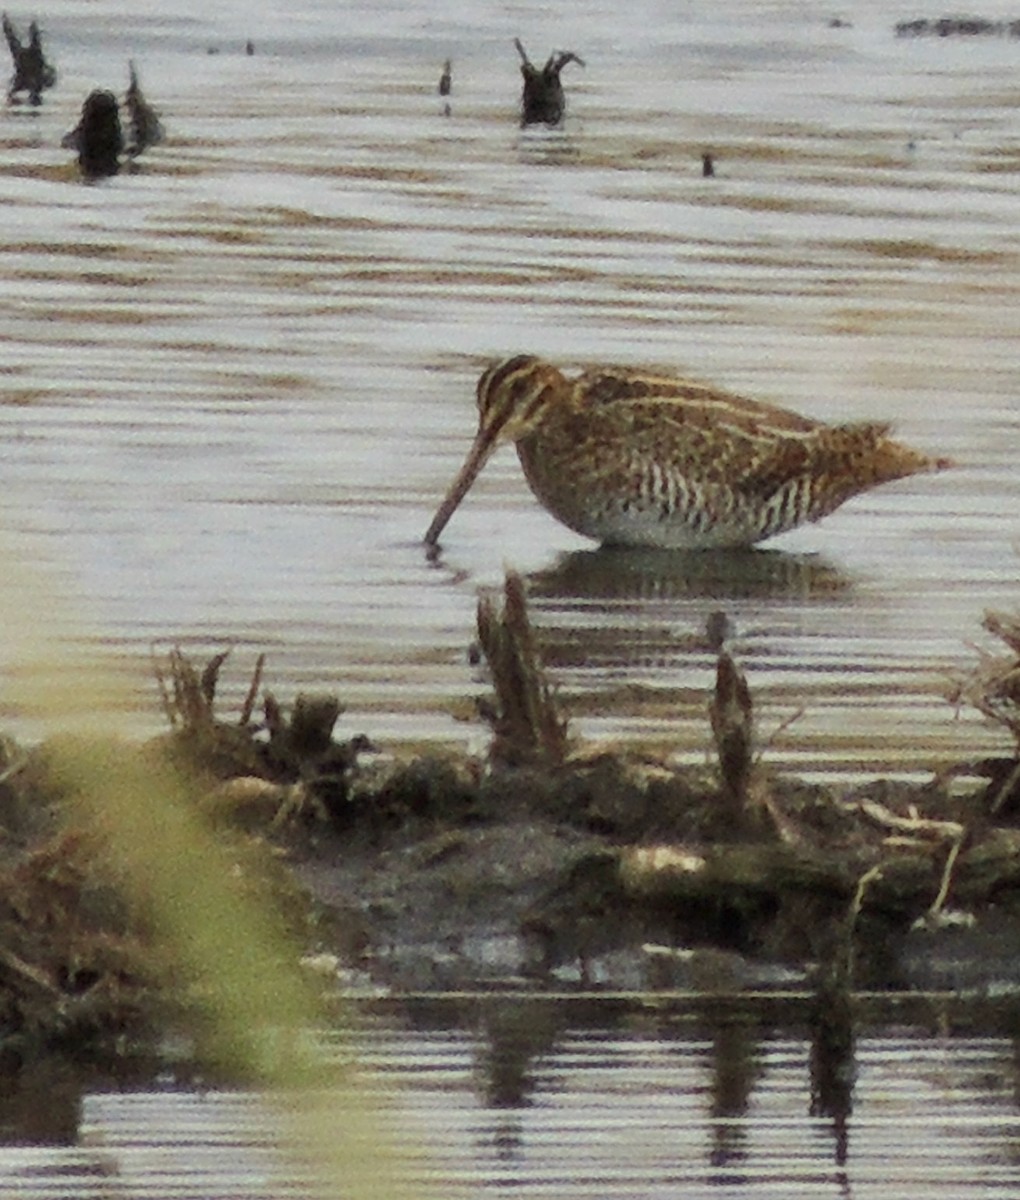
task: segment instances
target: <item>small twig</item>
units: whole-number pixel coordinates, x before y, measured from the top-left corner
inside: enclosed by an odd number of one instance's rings
[[[35,966],[28,962],[9,948],[0,948],[0,964],[19,978],[45,993],[52,998],[62,997],[63,993],[49,973],[40,968]]]
[[[881,865],[875,865],[863,874],[858,881],[854,897],[847,915],[848,925],[853,929],[862,909],[864,896],[868,887],[882,877],[882,869]]]
[[[171,698],[170,691],[167,681],[154,645],[150,644],[150,654],[152,667],[160,694],[161,701],[167,721],[171,728],[176,727],[178,715]]]
[[[961,832],[960,836],[951,844],[944,868],[939,890],[926,915],[926,921],[931,921],[938,917],[944,905],[950,889],[953,870],[964,841],[965,833]]]
[[[1020,618],[991,610],[986,610],[983,617],[982,624],[987,631],[1000,638],[1020,658]]]
[[[169,655],[173,692],[174,705],[185,727],[197,727],[205,723],[205,718],[209,717],[208,706],[203,702],[199,679],[192,664],[180,649],[176,645]]]
[[[264,651],[257,658],[250,685],[243,704],[239,720],[239,726],[243,728],[249,724],[256,703],[266,658]]]
[[[756,762],[761,759],[766,750],[770,750],[778,738],[806,715],[807,710],[806,706],[801,706],[786,718],[781,721],[764,742],[756,757]]]

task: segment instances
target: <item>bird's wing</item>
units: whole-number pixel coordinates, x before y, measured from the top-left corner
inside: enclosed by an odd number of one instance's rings
[[[725,471],[729,479],[751,471],[756,463],[766,463],[778,455],[775,470],[795,456],[798,443],[825,427],[792,411],[755,401],[703,382],[675,376],[618,368],[600,368],[583,373],[574,383],[575,409],[588,412],[597,424],[603,415],[623,437],[663,459],[690,455],[703,460],[713,474]],[[772,466],[764,474],[772,475]]]
[[[766,499],[794,480],[809,474],[814,478],[836,477],[851,480],[860,473],[856,465],[862,460],[871,460],[888,433],[889,425],[881,423],[861,423],[838,426],[819,425],[801,436],[782,436],[739,482],[739,490],[746,495]],[[879,471],[865,470],[861,476],[863,488],[866,479],[878,482]]]

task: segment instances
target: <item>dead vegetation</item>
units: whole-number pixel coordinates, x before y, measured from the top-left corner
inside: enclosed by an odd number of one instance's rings
[[[776,961],[814,961],[829,988],[894,985],[897,947],[914,931],[939,929],[949,920],[979,921],[985,909],[1020,913],[1020,833],[1012,827],[1020,773],[1020,618],[987,613],[984,627],[1005,645],[1005,653],[980,652],[976,669],[955,683],[953,698],[1003,727],[1011,752],[981,765],[990,781],[986,794],[955,794],[946,775],[919,787],[878,782],[844,793],[776,776],[756,734],[752,684],[726,643],[726,619],[714,613],[709,636],[718,656],[715,687],[705,701],[715,764],[679,767],[629,752],[581,744],[571,736],[531,626],[523,581],[510,573],[500,597],[482,596],[478,608],[478,637],[491,674],[494,696],[481,707],[493,733],[484,762],[428,753],[408,761],[363,761],[372,745],[364,734],[337,736],[344,705],[333,694],[300,694],[286,707],[264,686],[265,658],[259,656],[235,712],[222,712],[218,694],[228,652],[197,665],[177,647],[153,664],[169,731],[141,750],[183,773],[211,838],[237,839],[239,886],[277,895],[298,930],[309,914],[278,854],[284,848],[294,868],[316,860],[321,892],[337,907],[337,872],[357,859],[360,884],[338,907],[358,922],[347,943],[368,946],[385,934],[365,912],[398,913],[427,938],[444,905],[466,923],[514,914],[524,935],[542,944],[542,968],[615,938],[639,943],[653,932],[671,946],[708,945]],[[100,829],[83,827],[68,816],[66,783],[53,769],[47,744],[28,750],[0,742],[0,1048],[114,1039],[165,1012],[175,991],[146,917],[125,902]],[[504,847],[492,863],[475,858],[486,845]],[[516,859],[505,857],[511,833]]]
[[[69,828],[63,813],[63,790],[52,774],[45,746],[29,752],[4,738],[0,764],[0,1068],[15,1064],[43,1047],[87,1045],[97,1037],[136,1022],[153,975],[143,970],[142,941],[130,925],[102,856],[100,840],[79,828]]]
[[[506,575],[502,608],[488,595],[483,595],[478,601],[477,622],[479,642],[490,669],[495,693],[495,704],[483,707],[483,714],[492,726],[493,739],[489,749],[490,762],[498,766],[542,765],[550,768],[563,764],[568,747],[567,722],[560,714],[538,653],[528,614],[523,582],[515,572]]]
[[[137,1027],[150,1007],[150,999],[161,970],[119,898],[96,841],[79,830],[47,836],[4,864],[0,873],[0,1062],[20,1061],[40,1049],[86,1047],[106,1037],[118,1037],[125,1028]]]
[[[272,691],[261,691],[266,656],[259,655],[236,719],[220,719],[215,712],[218,681],[230,651],[215,655],[200,671],[176,646],[163,661],[153,656],[153,668],[170,730],[169,751],[179,766],[196,775],[207,790],[213,790],[213,801],[236,814],[249,805],[262,813],[269,807],[278,821],[308,809],[323,819],[341,819],[347,799],[351,775],[359,754],[375,749],[366,735],[357,735],[344,742],[334,741],[334,727],[344,708],[335,694],[298,693],[288,715]]]
[[[515,45],[521,60],[522,85],[521,108],[521,126],[544,123],[549,126],[556,126],[562,121],[566,106],[565,97],[560,77],[563,67],[572,62],[584,67],[584,61],[574,52],[552,53],[541,70],[531,62],[519,38],[515,38]]]
[[[881,927],[886,938],[959,920],[952,907],[976,906],[1011,895],[1020,836],[991,823],[1020,779],[1016,758],[1010,759],[1004,782],[982,804],[970,796],[954,797],[939,778],[924,787],[872,788],[848,795],[801,787],[772,773],[756,741],[752,689],[722,637],[717,637],[717,680],[707,708],[718,766],[714,783],[682,769],[672,771],[618,755],[612,760],[568,747],[565,719],[558,714],[553,686],[546,680],[529,623],[521,580],[508,575],[501,614],[488,599],[479,605],[479,631],[496,692],[490,760],[494,771],[541,764],[559,780],[574,804],[564,819],[604,834],[613,842],[614,883],[601,882],[602,903],[669,909],[682,926],[684,912],[702,927],[704,911],[722,913],[709,936],[756,951],[780,946],[797,957],[815,957],[832,985],[847,986],[854,980],[860,942]],[[957,695],[1006,728],[1020,748],[1020,621],[988,613],[984,626],[1007,644],[1009,656],[984,655]],[[560,811],[545,789],[543,804]],[[521,785],[534,788],[533,771]]]
[[[709,705],[710,722],[718,758],[721,784],[721,798],[737,826],[743,823],[749,800],[749,786],[754,763],[753,707],[749,688],[745,677],[725,647],[718,652],[715,690]]]
[[[157,914],[130,897],[102,823],[92,823],[74,800],[78,785],[67,765],[74,760],[58,740],[27,749],[5,740],[0,765],[0,1071],[57,1048],[88,1055],[126,1048],[164,1020],[189,1021],[200,1009],[198,981],[185,978],[166,951]],[[177,648],[153,665],[170,732],[144,747],[124,747],[110,752],[141,756],[149,764],[139,777],[153,779],[157,794],[139,800],[153,808],[152,831],[160,829],[158,779],[186,777],[196,812],[225,849],[233,870],[233,887],[262,901],[268,896],[289,927],[304,938],[310,908],[266,838],[276,820],[302,819],[306,809],[330,821],[330,806],[343,804],[355,755],[368,741],[334,742],[333,729],[342,707],[334,696],[300,695],[287,714],[270,692],[261,690],[264,659],[260,656],[238,716],[222,720],[217,712],[217,686],[228,653],[217,654],[200,669]]]
[[[961,765],[956,772],[968,771],[985,776],[989,781],[984,803],[992,816],[1020,807],[1020,614],[1009,614],[987,610],[981,622],[985,630],[1005,643],[1006,653],[991,653],[975,646],[979,662],[972,671],[954,681],[948,697],[956,707],[969,706],[1006,732],[1013,744],[1012,755]]]

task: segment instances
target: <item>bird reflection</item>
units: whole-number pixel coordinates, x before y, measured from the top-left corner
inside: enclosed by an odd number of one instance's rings
[[[622,666],[673,667],[681,657],[702,656],[713,661],[725,639],[751,632],[735,626],[729,605],[743,601],[778,600],[796,603],[844,600],[851,591],[850,581],[819,556],[756,550],[683,553],[652,550],[600,548],[562,555],[553,566],[527,575],[528,596],[541,614],[543,649],[548,665],[561,669],[604,669]]]
[[[850,590],[850,580],[818,555],[792,554],[774,550],[748,549],[688,553],[625,547],[602,547],[562,554],[553,567],[529,575],[529,592],[535,596],[556,596],[603,600],[702,599],[724,602],[735,599],[787,599],[814,600],[843,595]]]

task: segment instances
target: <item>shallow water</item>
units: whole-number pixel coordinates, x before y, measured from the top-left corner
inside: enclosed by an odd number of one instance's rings
[[[393,741],[422,738],[480,742],[485,730],[460,719],[486,681],[467,661],[477,594],[513,566],[529,576],[541,639],[579,732],[702,752],[712,660],[693,643],[710,610],[729,611],[767,733],[803,709],[770,749],[772,760],[810,773],[919,772],[999,743],[941,699],[947,673],[969,663],[983,608],[1016,605],[1019,488],[1015,465],[1019,269],[1016,43],[1008,39],[894,39],[886,4],[861,1],[846,29],[796,3],[673,6],[641,0],[628,18],[599,0],[554,15],[518,5],[344,6],[302,0],[284,16],[233,6],[57,3],[39,12],[61,79],[40,110],[0,112],[3,290],[0,299],[0,519],[18,557],[41,567],[88,633],[121,661],[135,701],[117,721],[143,732],[162,726],[148,656],[177,642],[199,656],[234,645],[224,700],[237,701],[259,650],[269,653],[267,683],[285,700],[297,689],[337,689],[348,707],[341,730]],[[596,360],[662,364],[827,419],[892,418],[906,441],[959,460],[957,471],[906,481],[851,502],[835,516],[744,556],[623,555],[600,552],[560,526],[533,501],[510,449],[492,462],[447,529],[439,562],[427,562],[419,540],[474,431],[473,383],[487,359],[524,350],[566,365]],[[90,86],[124,87],[130,55],[170,134],[137,173],[83,186],[58,143]],[[554,46],[578,50],[588,67],[566,69],[569,115],[563,131],[518,130],[516,34],[538,59]],[[452,113],[444,117],[434,88],[445,57],[454,58]],[[717,177],[701,179],[702,150],[715,153]]]
[[[352,1047],[410,1154],[404,1176],[420,1195],[474,1196],[505,1188],[525,1197],[821,1197],[964,1200],[1020,1192],[1016,1013],[1007,1004],[977,1019],[957,1002],[913,999],[902,1011],[887,1000],[850,1023],[813,1018],[802,997],[749,1003],[716,998],[524,999],[489,995],[390,1005],[366,1020],[353,1036],[326,1040],[325,1051],[346,1059]],[[150,1196],[200,1200],[333,1196],[334,1190],[316,1190],[307,1172],[285,1158],[281,1116],[257,1093],[173,1087],[75,1088],[71,1079],[51,1075],[5,1098],[0,1123],[0,1194],[39,1200]]]

